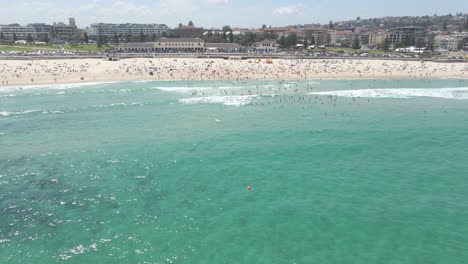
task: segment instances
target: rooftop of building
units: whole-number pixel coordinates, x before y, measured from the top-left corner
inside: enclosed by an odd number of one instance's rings
[[[203,42],[205,41],[200,38],[160,38],[157,42],[190,42]]]

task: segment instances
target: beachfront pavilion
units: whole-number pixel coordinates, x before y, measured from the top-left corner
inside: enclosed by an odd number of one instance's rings
[[[190,53],[199,52],[204,52],[204,40],[197,38],[161,38],[155,42],[133,43],[123,43],[119,44],[116,48],[117,51],[123,53],[173,53],[186,52]]]
[[[204,52],[205,43],[202,39],[198,38],[161,38],[154,43],[154,47],[157,52]]]
[[[122,43],[116,46],[116,51],[120,53],[201,53],[205,52],[222,53],[238,53],[246,51],[241,45],[234,43],[205,43],[202,39],[196,38],[161,38],[155,42],[133,43]]]
[[[142,43],[121,43],[116,46],[116,51],[120,52],[121,53],[150,53],[155,52],[154,46],[154,42],[146,42]]]

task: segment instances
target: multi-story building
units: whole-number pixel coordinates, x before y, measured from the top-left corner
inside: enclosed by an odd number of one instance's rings
[[[53,23],[53,27],[54,37],[61,40],[67,40],[72,39],[77,37],[78,30],[74,18],[69,18],[69,23],[68,25],[64,23],[60,22],[55,22]]]
[[[250,49],[249,50],[250,53],[276,53],[278,49],[278,46],[276,42],[275,41],[265,40],[263,41],[254,43]]]
[[[387,36],[387,32],[383,30],[378,30],[380,31],[376,31],[369,34],[369,39],[367,44],[371,47],[375,47],[383,43],[384,40]]]
[[[22,26],[18,24],[11,24],[9,25],[0,25],[0,32],[3,33],[4,38],[8,40],[13,40],[16,36],[16,39],[21,40],[25,40],[30,36],[34,38],[36,37],[36,31],[34,27],[30,26]]]
[[[460,47],[460,43],[462,42],[464,38],[468,38],[468,32],[457,32],[449,35],[437,35],[435,38],[435,46],[441,49],[449,51],[454,51],[458,50],[464,47]]]
[[[173,34],[177,37],[182,38],[197,38],[202,37],[203,33],[203,28],[199,27],[186,26],[183,26],[181,27],[176,28],[173,30]]]
[[[30,24],[26,25],[29,27],[33,27],[35,31],[35,35],[34,38],[39,41],[50,40],[53,36],[53,27],[50,25],[49,25],[42,23],[35,23],[34,24]]]
[[[87,32],[90,37],[95,38],[99,36],[111,37],[116,34],[122,36],[129,35],[137,36],[142,33],[148,36],[154,35],[159,36],[170,33],[170,29],[164,24],[134,24],[130,23],[122,24],[100,23],[94,23],[88,28]]]
[[[394,46],[399,45],[411,46],[420,45],[425,45],[428,36],[425,28],[419,27],[401,27],[399,28],[389,29],[387,36],[389,40],[389,44]]]
[[[395,28],[384,31],[380,30],[369,34],[369,45],[374,46],[382,44],[385,39],[388,39],[389,45],[393,47],[402,46],[425,46],[428,39],[428,35],[426,29],[421,27],[402,27],[398,28]]]
[[[327,31],[321,28],[305,28],[302,30],[302,34],[298,36],[307,39],[311,39],[313,38],[316,45],[324,45],[328,43],[330,39],[329,35]]]
[[[331,31],[328,33],[330,37],[329,38],[330,42],[329,44],[336,46],[350,46],[353,40],[353,33],[349,31],[335,30],[333,31]]]

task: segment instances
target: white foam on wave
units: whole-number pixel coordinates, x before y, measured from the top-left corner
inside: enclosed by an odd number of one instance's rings
[[[0,116],[7,117],[11,115],[19,115],[28,114],[36,112],[39,112],[43,110],[34,109],[32,110],[27,110],[14,112],[2,111],[0,112]]]
[[[103,105],[94,105],[90,107],[95,108],[100,108],[117,107],[122,107],[139,106],[143,106],[144,104],[140,102],[132,102],[130,103],[114,103]]]
[[[106,84],[108,84],[119,83],[116,81],[112,81],[114,82],[93,82],[79,83],[57,84],[34,85],[30,85],[8,86],[1,86],[0,88],[0,92],[7,92],[16,91],[20,89],[23,90],[32,90],[36,89],[53,90],[63,90],[77,88],[81,87],[94,86]]]
[[[400,98],[405,99],[417,97],[428,97],[449,99],[468,100],[468,87],[462,87],[458,88],[407,88],[385,89],[367,89],[345,90],[332,91],[316,92],[308,93],[314,95],[324,95],[344,97],[351,97],[374,98]]]
[[[219,104],[223,104],[229,106],[240,106],[249,104],[254,98],[259,97],[256,95],[246,95],[242,96],[215,96],[201,97],[191,98],[179,99],[178,101],[182,103],[189,104],[201,104],[206,103]]]
[[[154,87],[151,89],[154,89],[167,92],[172,92],[182,94],[191,94],[198,91],[209,91],[214,89],[210,87]]]
[[[225,90],[245,90],[249,89],[268,88],[275,88],[279,86],[280,85],[251,85],[247,86],[243,85],[238,85],[240,86],[215,86],[209,87],[205,86],[189,87],[152,87],[152,89],[161,90],[161,91],[178,93],[181,94],[191,94],[195,92],[215,92]],[[280,86],[284,87],[284,84]]]

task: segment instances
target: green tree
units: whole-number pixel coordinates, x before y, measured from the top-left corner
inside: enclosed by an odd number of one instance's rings
[[[286,47],[289,48],[293,47],[297,45],[297,37],[296,33],[293,32],[293,33],[288,34],[287,38],[286,36]]]
[[[315,36],[312,36],[310,45],[316,45]]]
[[[227,36],[225,31],[223,31],[222,38],[223,38],[223,42],[226,42],[227,38]]]
[[[306,40],[305,38],[303,45],[304,45],[304,49],[307,50],[309,45],[307,38]]]
[[[442,31],[446,32],[447,30],[447,20],[444,20],[442,23]]]
[[[401,43],[403,47],[407,47],[411,45],[410,39],[409,35],[405,35],[403,39],[402,38],[402,43]]]
[[[193,27],[195,26],[193,22],[191,21],[189,21],[188,26]]]
[[[356,52],[359,48],[360,50],[360,41],[358,36],[355,36],[354,39],[352,46],[352,47]]]
[[[50,38],[48,34],[44,34],[43,41],[44,42],[47,44],[49,44],[50,40]]]
[[[180,22],[178,25],[179,28],[182,28],[183,26],[182,22],[181,24]]]
[[[224,25],[222,29],[223,31],[224,32],[228,32],[232,30],[230,26],[229,25],[225,25],[225,27]]]
[[[433,52],[435,48],[435,38],[436,34],[435,33],[431,33],[428,37],[428,39],[426,47]]]
[[[102,35],[102,44],[106,46],[109,46],[109,43],[110,41],[108,36],[104,35],[103,37]]]
[[[281,36],[277,43],[283,48],[286,48],[286,39],[284,35],[282,36]]]
[[[153,41],[154,43],[157,39],[157,35],[153,33],[151,36],[152,43]]]
[[[234,41],[234,36],[232,30],[230,30],[229,37],[229,43],[233,43]]]
[[[76,47],[77,45],[77,43],[75,39],[74,38],[70,38],[69,37],[68,42],[71,47]]]
[[[329,21],[329,29],[333,30],[334,28],[334,26],[333,21]]]
[[[113,43],[115,44],[119,44],[120,40],[120,39],[119,35],[115,32],[113,38]]]
[[[27,38],[27,42],[29,43],[33,43],[34,41],[34,39],[31,34],[28,34]]]
[[[457,46],[457,49],[460,50],[468,50],[468,37],[466,37],[461,40],[459,42]]]
[[[2,42],[5,38],[4,33],[2,32],[0,32],[0,40],[2,40]]]
[[[103,36],[101,35],[98,36],[97,45],[98,47],[102,47],[104,43]]]
[[[84,36],[84,41],[87,45],[89,42],[89,37],[87,33],[85,31]]]
[[[127,33],[125,37],[126,44],[127,43],[134,41],[133,40],[133,35],[131,33]]]
[[[381,44],[381,49],[385,51],[388,51],[390,47],[390,41],[388,37],[385,37],[382,43]]]
[[[266,29],[267,27],[264,23],[262,26],[262,29]]]
[[[208,36],[205,37],[205,41],[208,43],[222,43],[226,42],[226,40],[221,34],[217,33],[216,34],[212,34],[212,35],[208,37]]]
[[[13,40],[16,41],[18,40],[18,38],[16,34],[16,32],[14,32],[13,35]]]
[[[145,42],[146,38],[146,35],[142,32],[144,31],[140,30],[139,38],[139,42]]]

